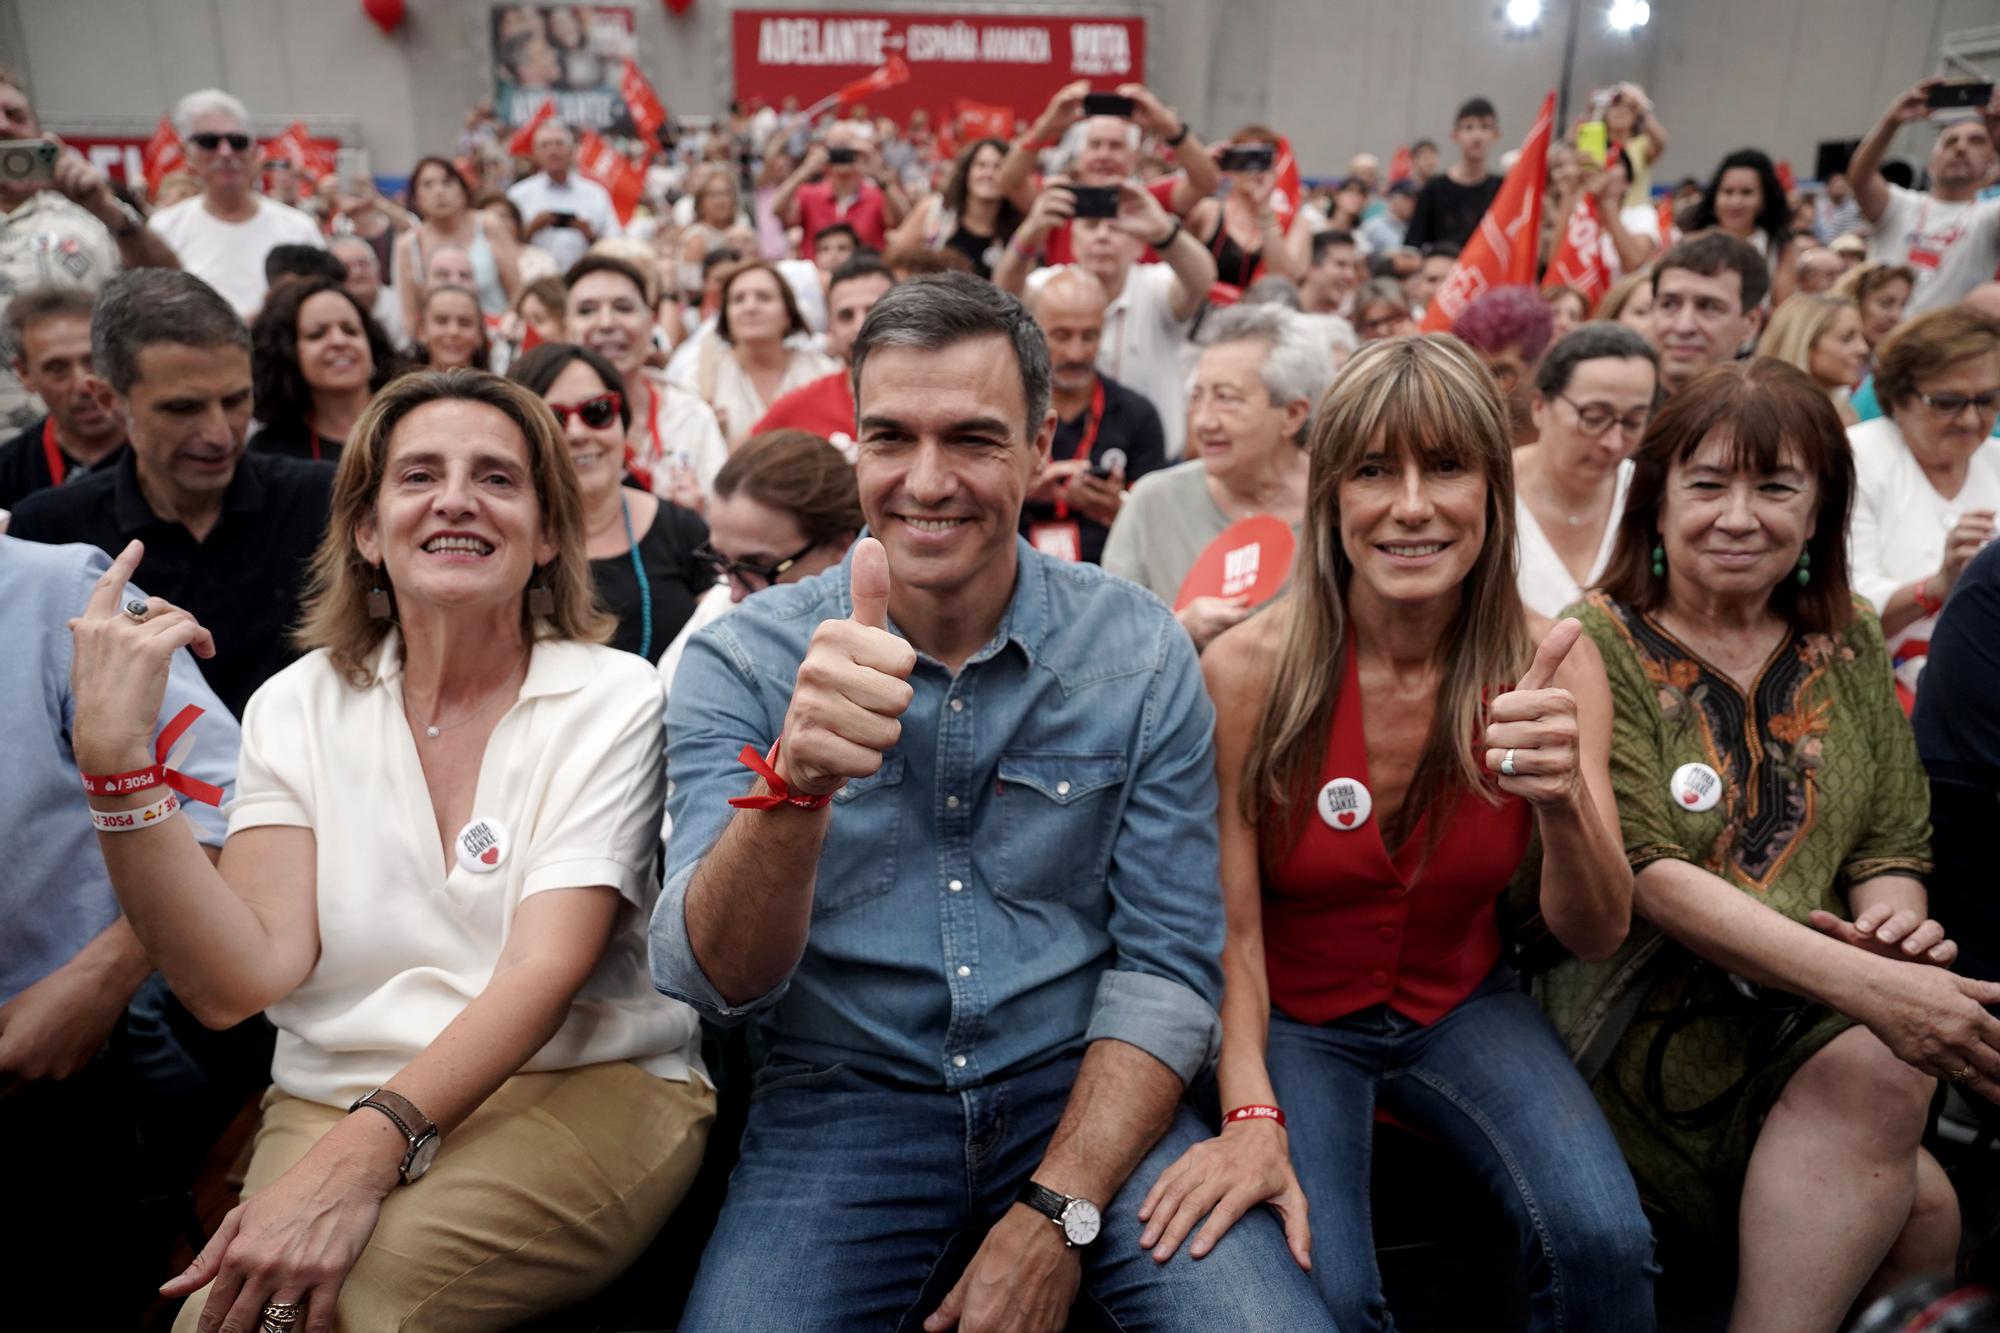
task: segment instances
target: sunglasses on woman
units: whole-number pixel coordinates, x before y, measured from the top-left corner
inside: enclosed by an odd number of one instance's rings
[[[566,429],[572,416],[580,419],[586,427],[595,430],[604,429],[617,420],[622,406],[621,396],[614,391],[607,392],[578,403],[568,404],[549,402],[548,407],[558,418],[559,424]]]
[[[188,141],[204,151],[213,152],[226,143],[235,153],[242,154],[248,151],[252,143],[251,136],[245,133],[232,133],[198,132],[188,136]]]
[[[694,559],[711,571],[718,582],[726,578],[735,580],[752,590],[775,585],[779,579],[801,559],[820,544],[815,540],[793,554],[767,566],[733,560],[723,555],[706,542],[693,552]]]

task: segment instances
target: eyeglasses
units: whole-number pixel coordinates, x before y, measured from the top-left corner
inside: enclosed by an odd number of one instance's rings
[[[1957,417],[1968,406],[1974,407],[1978,416],[1991,416],[2000,411],[2000,387],[1974,395],[1946,392],[1931,394],[1918,393],[1914,396],[1933,413],[1943,420]]]
[[[1590,438],[1604,435],[1614,423],[1622,427],[1627,437],[1635,439],[1642,435],[1650,418],[1650,409],[1639,409],[1621,418],[1609,405],[1601,403],[1580,404],[1559,392],[1556,397],[1569,404],[1576,413],[1581,432]]]
[[[622,398],[616,391],[608,391],[580,403],[568,404],[549,402],[548,407],[557,417],[560,425],[566,429],[573,416],[580,419],[586,427],[596,430],[604,429],[618,419],[622,406]]]
[[[188,136],[188,141],[196,147],[208,152],[213,152],[226,143],[235,153],[242,154],[248,151],[252,143],[252,137],[245,133],[230,133],[198,132]]]
[[[765,566],[732,560],[714,549],[711,544],[705,543],[693,552],[694,559],[710,569],[718,583],[726,578],[735,580],[751,591],[764,587],[772,586],[801,559],[819,546],[819,542],[813,541],[794,553],[769,566]]]

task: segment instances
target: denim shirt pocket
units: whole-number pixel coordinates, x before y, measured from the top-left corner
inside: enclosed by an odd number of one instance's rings
[[[999,812],[1000,845],[994,888],[1003,895],[1022,900],[1071,899],[1088,892],[1100,878],[1119,794],[1127,775],[1127,756],[1121,752],[1077,752],[1038,750],[1003,753],[998,761],[996,799]]]
[[[817,873],[812,918],[828,918],[888,892],[895,883],[902,819],[900,788],[904,774],[904,760],[901,754],[889,754],[873,776],[848,781],[832,798],[834,812]]]

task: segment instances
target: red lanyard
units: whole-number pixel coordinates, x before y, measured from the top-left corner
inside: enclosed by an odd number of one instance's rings
[[[42,445],[53,485],[60,485],[64,482],[68,469],[67,461],[58,444],[56,424],[52,415],[45,419],[42,435]]]
[[[1089,460],[1101,423],[1105,402],[1104,382],[1101,375],[1095,379],[1090,407],[1087,413],[1085,426],[1077,447],[1070,458]],[[1058,493],[1054,502],[1055,517],[1059,520],[1068,518],[1068,508],[1065,489]]]

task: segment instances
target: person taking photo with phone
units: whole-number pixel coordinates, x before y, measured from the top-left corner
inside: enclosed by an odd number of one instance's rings
[[[1917,279],[1904,312],[1906,317],[1961,301],[1975,286],[1993,276],[2000,254],[2000,200],[1978,200],[1978,192],[1995,171],[1995,138],[2000,135],[2000,103],[1989,86],[1987,101],[1972,114],[1944,126],[1932,148],[1927,169],[1931,188],[1925,193],[1888,183],[1879,168],[1892,140],[1903,127],[1936,114],[1940,105],[1952,102],[1958,87],[1937,76],[1921,80],[1896,98],[1854,152],[1847,173],[1864,218],[1874,228],[1868,258],[1890,264],[1909,265]]]

